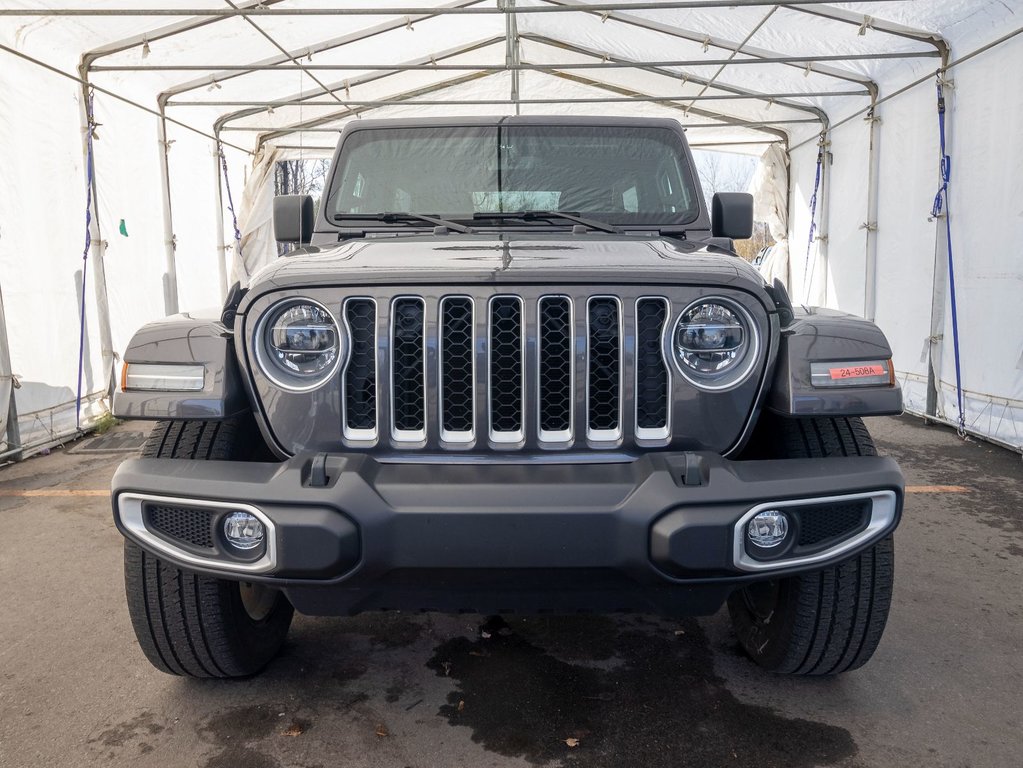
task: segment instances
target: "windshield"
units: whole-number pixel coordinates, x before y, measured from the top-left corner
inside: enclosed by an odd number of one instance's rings
[[[327,215],[392,212],[428,214],[449,219],[470,219],[476,214],[528,211],[565,211],[615,224],[673,225],[690,223],[699,216],[698,197],[680,137],[671,129],[646,126],[507,125],[503,126],[435,127],[356,130],[345,140],[326,206]]]

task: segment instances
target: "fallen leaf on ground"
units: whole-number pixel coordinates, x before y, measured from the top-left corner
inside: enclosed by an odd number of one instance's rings
[[[483,639],[489,639],[492,637],[491,633],[482,630],[481,635]]]
[[[676,630],[674,633],[676,637],[680,636],[685,635],[685,630]]]
[[[291,737],[296,737],[301,735],[305,730],[302,724],[295,722],[283,731],[281,735]]]
[[[442,666],[445,676],[449,676],[452,665],[450,662],[444,661],[446,662],[442,662]]]
[[[375,734],[379,737],[385,737],[389,736],[388,730],[385,726],[381,724],[376,727]]]
[[[465,707],[465,703],[464,700],[460,700],[458,703],[457,707],[457,711],[460,712],[464,711]]]
[[[577,738],[571,737],[564,740],[565,744],[569,747],[572,748],[578,747],[581,741]]]

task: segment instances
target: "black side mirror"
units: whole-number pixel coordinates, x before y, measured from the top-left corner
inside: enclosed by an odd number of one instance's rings
[[[314,225],[314,210],[313,197],[306,195],[283,195],[274,198],[273,211],[273,221],[275,238],[278,242],[289,243],[307,244],[311,241]]]
[[[753,232],[753,198],[751,194],[745,193],[715,193],[712,200],[712,236],[717,237],[722,237],[734,239],[747,239],[751,237]]]

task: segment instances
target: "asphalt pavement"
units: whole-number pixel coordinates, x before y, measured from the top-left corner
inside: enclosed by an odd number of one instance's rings
[[[1009,768],[1023,765],[1023,464],[1019,455],[979,441],[962,442],[951,430],[904,417],[868,420],[881,450],[899,459],[911,488],[896,542],[896,591],[887,631],[873,660],[863,669],[831,680],[790,679],[763,673],[740,653],[724,610],[713,617],[678,621],[649,616],[495,617],[435,614],[371,614],[341,619],[296,617],[283,654],[260,676],[245,681],[197,681],[170,677],[152,669],[136,646],[123,599],[120,538],[112,523],[106,490],[117,463],[127,455],[58,450],[0,470],[0,766],[200,766],[204,768],[426,768],[538,766],[680,768],[846,767]],[[117,426],[118,434],[140,430],[131,423]]]

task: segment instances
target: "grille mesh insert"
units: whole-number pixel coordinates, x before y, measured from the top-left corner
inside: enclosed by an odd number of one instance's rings
[[[847,536],[857,531],[865,525],[871,504],[870,500],[859,500],[850,502],[834,504],[823,504],[799,509],[800,532],[798,546],[812,546],[834,538]]]
[[[491,355],[489,376],[490,390],[491,430],[497,433],[516,433],[522,429],[522,399],[523,381],[522,358],[522,307],[519,297],[500,296],[493,299],[490,306]]]
[[[214,545],[212,529],[212,523],[215,512],[199,508],[165,505],[146,502],[143,508],[145,525],[151,530],[161,534],[168,538],[184,542],[198,548],[212,549]]]
[[[392,387],[394,407],[393,422],[394,429],[400,431],[419,431],[425,429],[425,391],[424,368],[425,313],[423,300],[415,297],[395,300],[394,307],[392,350],[393,358],[393,374]]]
[[[588,304],[588,335],[589,343],[588,376],[588,424],[591,431],[614,431],[620,428],[620,392],[621,348],[619,306],[617,300],[611,297],[595,297]]]
[[[572,340],[573,336],[571,304],[567,297],[547,297],[540,300],[538,337],[539,347],[539,422],[541,430],[551,432],[563,432],[571,429],[572,389]]]
[[[443,302],[441,312],[441,340],[442,428],[447,432],[470,432],[473,428],[473,301],[467,297],[448,297]]]
[[[664,428],[667,424],[668,400],[668,371],[662,355],[662,338],[668,312],[666,302],[657,298],[640,300],[637,305],[636,374],[636,405],[637,427],[643,429],[653,429]]]
[[[376,428],[376,354],[375,350],[376,310],[374,302],[367,299],[353,299],[346,303],[346,319],[351,331],[351,347],[350,358],[345,375],[345,412],[347,426],[352,429],[371,430]]]

